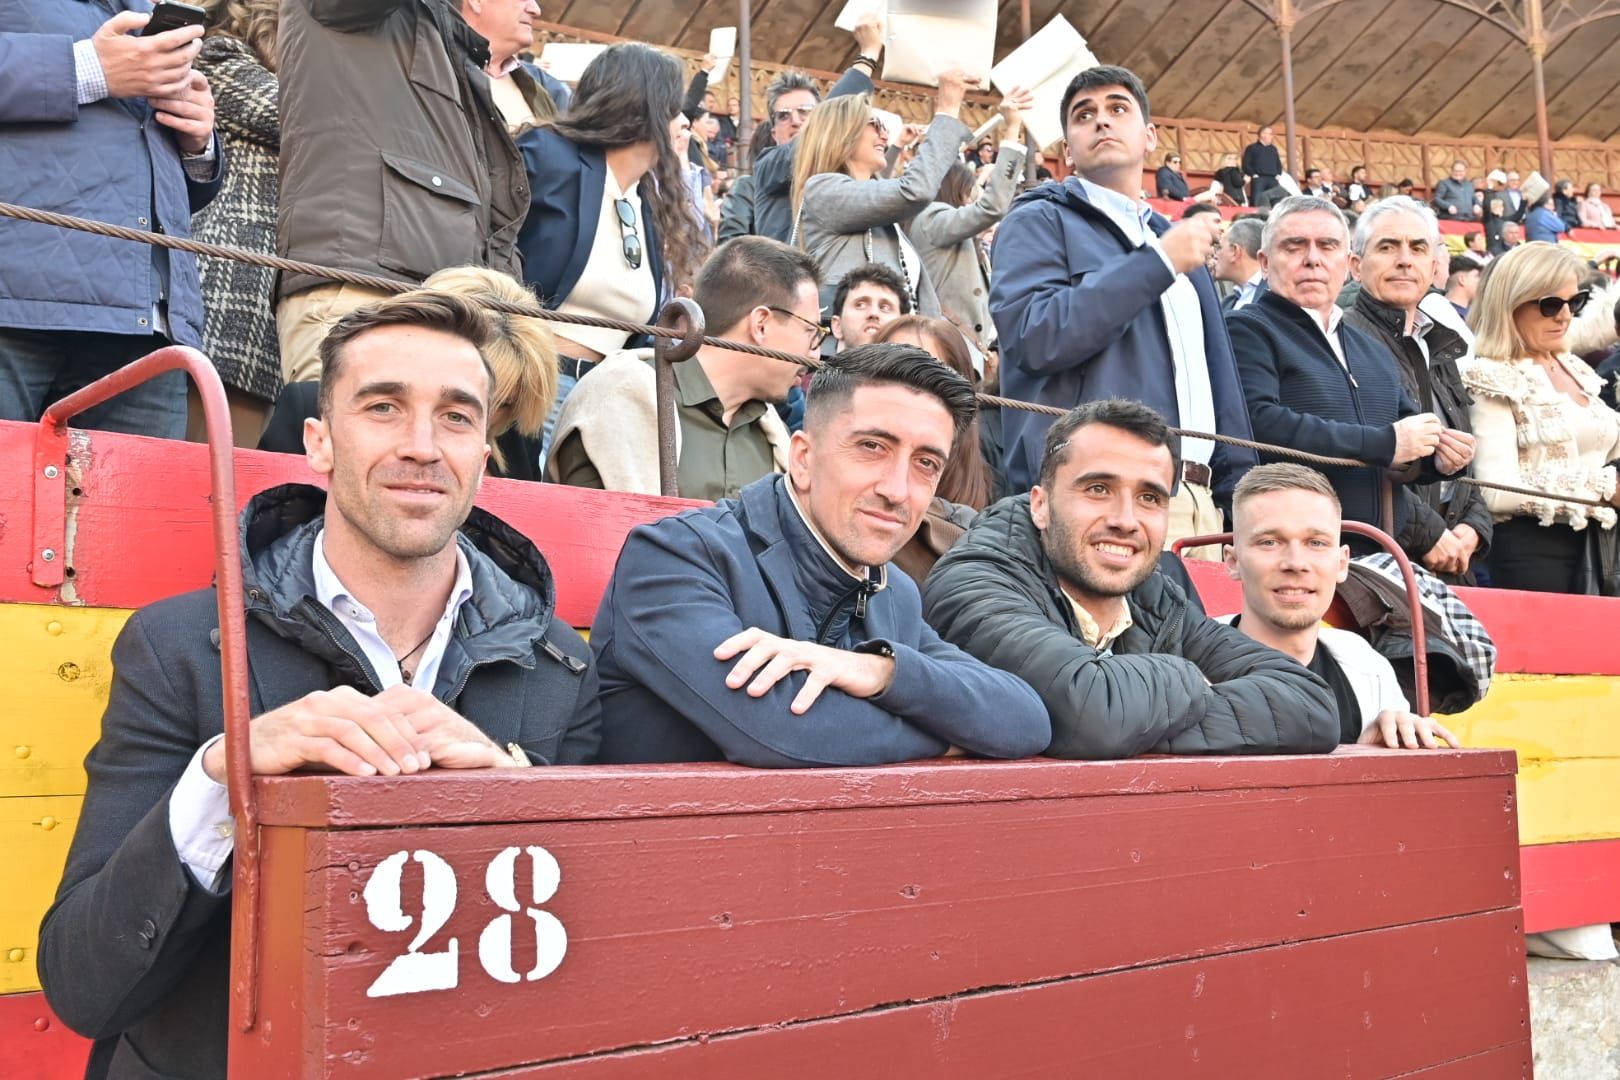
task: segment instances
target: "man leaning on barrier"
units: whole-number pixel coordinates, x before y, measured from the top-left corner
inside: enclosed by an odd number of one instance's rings
[[[458,297],[419,290],[352,313],[337,324],[322,349],[322,418],[305,422],[308,464],[329,479],[330,494],[307,484],[276,487],[252,499],[241,517],[252,719],[249,729],[252,772],[272,776],[311,766],[361,776],[398,776],[434,768],[477,768],[590,761],[598,743],[595,669],[583,640],[553,617],[554,588],[545,560],[523,535],[472,505],[483,474],[492,376],[480,350],[490,331],[481,309]],[[88,789],[58,895],[40,930],[39,974],[49,1003],[71,1028],[95,1040],[88,1075],[222,1076],[226,1062],[233,824],[227,797],[216,595],[207,588],[150,605],[131,616],[113,649],[114,678],[100,739],[87,758]]]
[[[1341,515],[1337,493],[1324,475],[1303,465],[1279,463],[1260,466],[1246,474],[1234,491],[1234,542],[1224,551],[1228,572],[1243,585],[1242,613],[1221,619],[1255,640],[1288,654],[1322,678],[1333,691],[1342,742],[1411,749],[1461,745],[1445,727],[1431,718],[1412,714],[1391,663],[1358,633],[1321,625],[1335,597],[1336,587],[1348,575],[1350,551],[1341,541]]]
[[[1179,586],[1155,569],[1168,524],[1170,495],[1177,470],[1177,441],[1162,416],[1138,402],[1106,398],[1075,409],[1049,428],[1039,482],[1028,494],[1009,498],[987,509],[933,569],[924,587],[926,617],[942,636],[992,666],[1014,673],[1040,693],[1052,720],[1052,756],[1094,759],[1123,758],[1151,751],[1190,754],[1327,752],[1337,744],[1339,723],[1327,684],[1294,660],[1204,616]]]
[[[757,480],[734,499],[635,529],[625,543],[591,632],[602,678],[603,760],[619,762],[726,760],[756,766],[871,765],[937,756],[955,748],[993,758],[1040,754],[1051,736],[1045,709],[1028,686],[945,643],[923,622],[917,585],[888,563],[917,530],[956,442],[970,429],[976,401],[967,381],[918,347],[878,343],[843,353],[814,375],[803,429],[792,436],[787,474]]]

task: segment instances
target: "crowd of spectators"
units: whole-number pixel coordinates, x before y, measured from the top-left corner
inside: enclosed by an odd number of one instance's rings
[[[244,515],[256,674],[253,767],[264,774],[317,765],[363,775],[546,762],[729,760],[757,766],[873,764],[953,753],[1110,758],[1142,753],[1324,752],[1345,741],[1414,748],[1456,744],[1443,725],[1410,712],[1387,660],[1353,633],[1318,629],[1363,540],[1341,537],[1341,520],[1377,525],[1441,583],[1617,594],[1618,289],[1559,240],[1573,228],[1614,226],[1601,190],[1454,165],[1426,203],[1354,166],[1342,185],[1325,164],[1288,178],[1270,126],[1195,192],[1177,149],[1163,147],[1141,79],[1109,65],[1077,74],[1060,103],[1068,177],[1026,185],[1025,91],[1001,100],[999,140],[977,139],[961,117],[973,78],[941,74],[929,124],[892,129],[871,100],[883,36],[870,18],[853,30],[858,57],[826,95],[803,73],[777,76],[756,129],[743,131],[736,97],[721,111],[710,57],[689,81],[677,57],[639,42],[608,46],[569,87],[533,61],[535,0],[206,0],[206,23],[143,36],[146,13],[49,0],[0,6],[0,198],[386,278],[412,291],[383,290],[7,221],[0,232],[0,417],[36,421],[48,401],[165,342],[205,349],[226,383],[239,442],[303,455],[330,488],[287,486],[259,495]],[[228,935],[220,874],[230,855],[211,608],[195,593],[137,613],[116,646],[114,687],[63,889],[42,933],[42,977],[64,1019],[102,1034],[95,1061],[183,1073],[223,1061],[223,1021],[202,1040],[173,1026],[174,1000],[224,1001],[224,968],[191,962],[202,937]],[[788,355],[769,359],[708,342],[675,375],[679,491],[714,503],[631,533],[587,643],[551,618],[551,572],[527,540],[472,505],[483,474],[647,494],[659,490],[655,381],[646,339],[629,331],[492,311],[481,300],[643,325],[674,295],[695,299],[715,337]],[[84,981],[89,946],[159,880],[165,893],[160,952]],[[1211,550],[1244,585],[1240,616],[1211,621],[1169,542],[1234,529],[1234,544]],[[179,438],[188,422],[178,375],[84,416],[89,427]],[[1231,442],[1176,435],[1174,427],[1356,462],[1313,471]],[[979,407],[975,389],[1064,412]],[[1159,198],[1188,203],[1173,222],[1146,201],[1147,169]],[[1454,255],[1439,222],[1478,223]],[[1475,479],[1531,488],[1535,497],[1476,486]]]

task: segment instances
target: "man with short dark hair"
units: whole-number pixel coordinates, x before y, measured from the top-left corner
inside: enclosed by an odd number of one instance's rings
[[[900,317],[911,313],[910,294],[905,281],[897,271],[885,264],[867,263],[852,269],[839,281],[834,295],[829,323],[830,333],[840,351],[873,343],[883,328]]]
[[[1386,468],[1420,466],[1406,471],[1407,479],[1431,482],[1460,471],[1472,457],[1472,437],[1450,429],[1433,412],[1422,412],[1404,389],[1394,357],[1379,342],[1342,323],[1344,312],[1335,304],[1349,268],[1349,240],[1343,212],[1330,202],[1310,196],[1292,196],[1275,206],[1264,228],[1261,255],[1268,287],[1260,299],[1227,319],[1257,440],[1323,456],[1351,458],[1370,463],[1366,468],[1335,467],[1328,470],[1349,519],[1370,523],[1399,538],[1412,510],[1404,482],[1395,486],[1393,522],[1385,518],[1381,485]],[[1376,549],[1370,542],[1352,538],[1352,548],[1362,552]],[[1429,265],[1419,275],[1426,290]]]
[[[1328,687],[1297,663],[1205,617],[1174,582],[1156,570],[1168,523],[1168,505],[1177,465],[1177,441],[1163,418],[1141,403],[1103,399],[1076,408],[1048,429],[1039,485],[985,510],[931,572],[924,589],[926,615],[942,636],[994,667],[1015,673],[1039,693],[1053,722],[1052,756],[1109,760],[1145,753],[1325,753],[1337,743],[1338,724]]]
[[[1368,172],[1365,165],[1358,164],[1351,169],[1349,180],[1344,192],[1345,208],[1359,214],[1373,200],[1374,192],[1368,180]]]
[[[1469,253],[1449,256],[1447,280],[1444,290],[1446,298],[1460,315],[1465,318],[1476,297],[1483,268],[1481,261]]]
[[[1244,600],[1240,614],[1221,619],[1251,638],[1294,659],[1324,680],[1334,694],[1341,743],[1359,743],[1398,749],[1460,747],[1455,737],[1440,722],[1411,712],[1392,665],[1357,633],[1321,625],[1349,569],[1350,551],[1341,542],[1341,512],[1335,489],[1321,473],[1300,464],[1276,463],[1253,468],[1239,483],[1233,497],[1234,539],[1224,554],[1229,574],[1241,583]]]
[[[1066,408],[1087,400],[1118,397],[1140,400],[1184,428],[1246,438],[1250,435],[1242,391],[1207,262],[1224,227],[1218,214],[1198,214],[1172,225],[1139,199],[1143,164],[1158,141],[1141,79],[1127,69],[1098,65],[1073,77],[1061,102],[1067,149],[1077,173],[1061,183],[1043,185],[1023,195],[999,227],[993,251],[991,306],[1001,350],[1001,391],[1008,397]],[[1249,450],[1200,439],[1187,443],[1172,514],[1171,537],[1220,532],[1224,523],[1218,503],[1255,459]],[[1014,490],[1033,485],[1051,416],[1004,409],[1005,473]]]
[[[1226,282],[1235,287],[1222,302],[1223,313],[1238,310],[1252,302],[1265,285],[1259,259],[1263,221],[1253,216],[1234,220],[1226,229],[1215,256],[1214,276],[1218,280]]]
[[[954,748],[988,757],[1022,757],[1042,752],[1051,736],[1045,710],[1029,687],[946,644],[923,622],[917,585],[888,564],[916,532],[956,443],[970,427],[977,408],[971,386],[951,369],[912,345],[880,344],[850,350],[816,372],[803,429],[794,434],[788,475],[764,478],[714,508],[693,510],[635,530],[628,537],[590,635],[603,675],[604,760],[623,762],[723,760],[764,767],[878,764],[937,756]]]
[[[684,497],[711,501],[736,497],[742,488],[763,476],[786,469],[789,433],[773,405],[786,400],[803,370],[799,365],[703,344],[694,357],[675,366],[679,493]],[[546,462],[547,479],[575,486],[650,494],[660,494],[655,375],[649,348],[608,355],[570,394],[558,418],[554,447]],[[817,356],[823,333],[819,327],[818,266],[806,252],[763,237],[741,237],[723,244],[707,260],[695,281],[693,297],[708,317],[711,335],[810,357]]]
[[[599,742],[595,667],[581,637],[553,616],[554,584],[544,558],[523,535],[473,505],[486,464],[492,378],[481,350],[490,330],[483,311],[460,297],[418,290],[353,313],[334,328],[322,378],[323,414],[305,424],[307,462],[330,486],[284,485],[256,495],[240,517],[252,710],[248,736],[252,773],[273,776],[311,767],[358,776],[398,776],[436,767],[464,769],[589,762]],[[87,758],[88,788],[57,898],[40,929],[39,973],[50,1005],[71,1028],[96,1039],[87,1073],[92,1076],[224,1076],[226,1065],[233,822],[225,784],[218,598],[212,587],[161,601],[134,613],[114,644],[112,685],[99,740]]]
[[[1449,176],[1441,179],[1434,188],[1433,207],[1441,218],[1447,220],[1472,220],[1480,216],[1480,211],[1476,204],[1476,188],[1469,178],[1467,162],[1459,159],[1453,162]]]
[[[1242,157],[1242,170],[1250,185],[1249,205],[1261,208],[1268,207],[1283,191],[1278,178],[1284,170],[1279,149],[1274,144],[1274,129],[1270,124],[1259,128],[1257,140],[1245,147]]]

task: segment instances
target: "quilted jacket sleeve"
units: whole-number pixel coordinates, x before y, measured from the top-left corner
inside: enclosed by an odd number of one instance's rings
[[[65,35],[0,32],[0,123],[67,123],[77,120],[77,87],[72,40]]]

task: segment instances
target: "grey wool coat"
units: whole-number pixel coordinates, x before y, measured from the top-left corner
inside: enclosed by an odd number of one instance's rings
[[[902,272],[902,258],[898,230],[936,199],[942,180],[972,132],[965,123],[953,116],[936,115],[924,136],[909,167],[897,178],[859,181],[842,172],[818,174],[807,181],[795,229],[797,243],[815,258],[822,272],[821,300],[824,311],[830,304],[839,282],[851,268],[873,261]],[[941,309],[936,289],[925,267],[909,265],[917,259],[908,255],[906,269],[916,282],[916,309],[925,314],[938,315]]]
[[[206,37],[195,67],[208,78],[216,104],[216,128],[230,165],[219,197],[193,217],[193,235],[198,240],[240,247],[268,255],[275,254],[280,134],[277,78],[246,43],[229,36]],[[225,385],[272,403],[279,394],[282,380],[272,301],[275,271],[234,261],[198,256],[205,312],[203,349],[213,361]]]
[[[1023,173],[1025,151],[1006,144],[999,151],[981,196],[974,203],[958,207],[934,200],[912,219],[907,231],[936,290],[940,304],[963,320],[986,346],[994,343],[996,332],[989,306],[988,256],[981,254],[978,236],[996,224],[1008,213]]]

